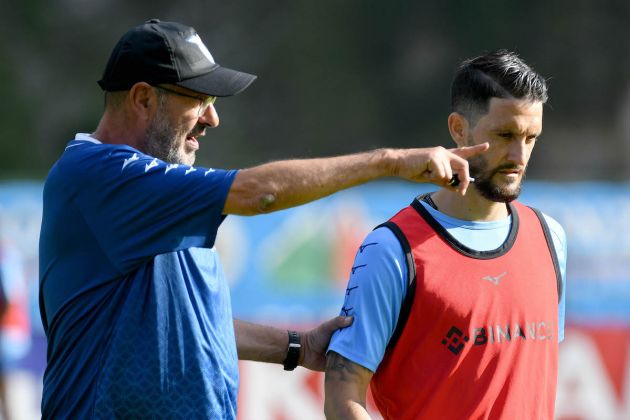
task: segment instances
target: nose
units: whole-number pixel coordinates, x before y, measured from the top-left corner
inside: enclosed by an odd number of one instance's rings
[[[523,140],[519,140],[511,142],[508,153],[508,160],[513,163],[520,166],[525,166],[527,163],[529,157],[530,149],[523,138]]]
[[[202,113],[199,118],[199,123],[215,128],[219,126],[220,120],[214,104],[210,104]]]

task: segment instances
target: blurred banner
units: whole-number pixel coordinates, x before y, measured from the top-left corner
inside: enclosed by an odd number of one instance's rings
[[[561,222],[568,236],[568,266],[566,339],[560,347],[560,366],[557,402],[557,419],[630,419],[630,185],[621,183],[544,183],[527,181],[520,200],[537,208]],[[407,183],[382,181],[355,188],[298,208],[256,217],[228,217],[221,227],[217,244],[231,285],[234,315],[242,319],[296,329],[309,328],[339,313],[349,272],[358,246],[371,229],[411,202],[415,195],[428,191],[431,187]],[[45,342],[39,317],[37,291],[37,242],[41,217],[41,183],[14,182],[0,184],[0,258],[3,282],[10,306],[1,323],[4,374],[8,384],[8,406],[16,419],[39,419],[39,400],[41,393],[41,377],[45,364]],[[323,375],[300,369],[285,373],[279,365],[241,363],[241,386],[239,398],[239,420],[260,420],[323,419]]]

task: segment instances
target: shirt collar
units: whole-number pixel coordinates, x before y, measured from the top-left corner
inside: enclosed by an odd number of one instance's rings
[[[78,140],[87,141],[97,144],[101,144],[102,142],[95,138],[90,135],[91,134],[85,133],[77,133],[74,140]]]

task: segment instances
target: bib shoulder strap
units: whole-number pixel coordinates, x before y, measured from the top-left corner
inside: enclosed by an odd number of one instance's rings
[[[560,302],[563,291],[562,282],[562,278],[559,266],[559,262],[557,256],[557,252],[552,238],[550,229],[546,220],[544,216],[541,211],[533,207],[529,207],[536,215],[541,224],[544,234],[552,259],[556,276],[557,286],[558,302]]]
[[[390,229],[396,237],[401,245],[404,253],[407,267],[408,278],[407,291],[403,299],[396,326],[387,346],[388,350],[392,348],[398,340],[403,331],[412,307],[414,299],[416,287],[416,267],[409,243],[399,226],[391,221],[383,223],[375,228],[384,227]]]

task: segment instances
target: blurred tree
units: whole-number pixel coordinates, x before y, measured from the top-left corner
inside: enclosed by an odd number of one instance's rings
[[[95,128],[102,108],[102,94],[96,85],[113,45],[127,29],[152,17],[189,23],[197,29],[220,64],[258,74],[260,79],[242,95],[217,101],[222,127],[208,133],[198,156],[200,166],[242,167],[281,157],[321,156],[384,146],[398,147],[452,145],[444,124],[450,109],[449,87],[452,74],[460,61],[486,50],[501,48],[514,49],[550,80],[551,98],[546,111],[545,129],[529,176],[556,180],[619,179],[629,176],[628,102],[630,81],[629,35],[630,3],[620,0],[597,3],[580,0],[571,3],[536,0],[518,5],[497,0],[482,2],[352,1],[265,1],[215,2],[148,0],[125,2],[121,0],[1,0],[0,11],[4,23],[0,30],[0,96],[0,177],[43,177],[74,133]]]

